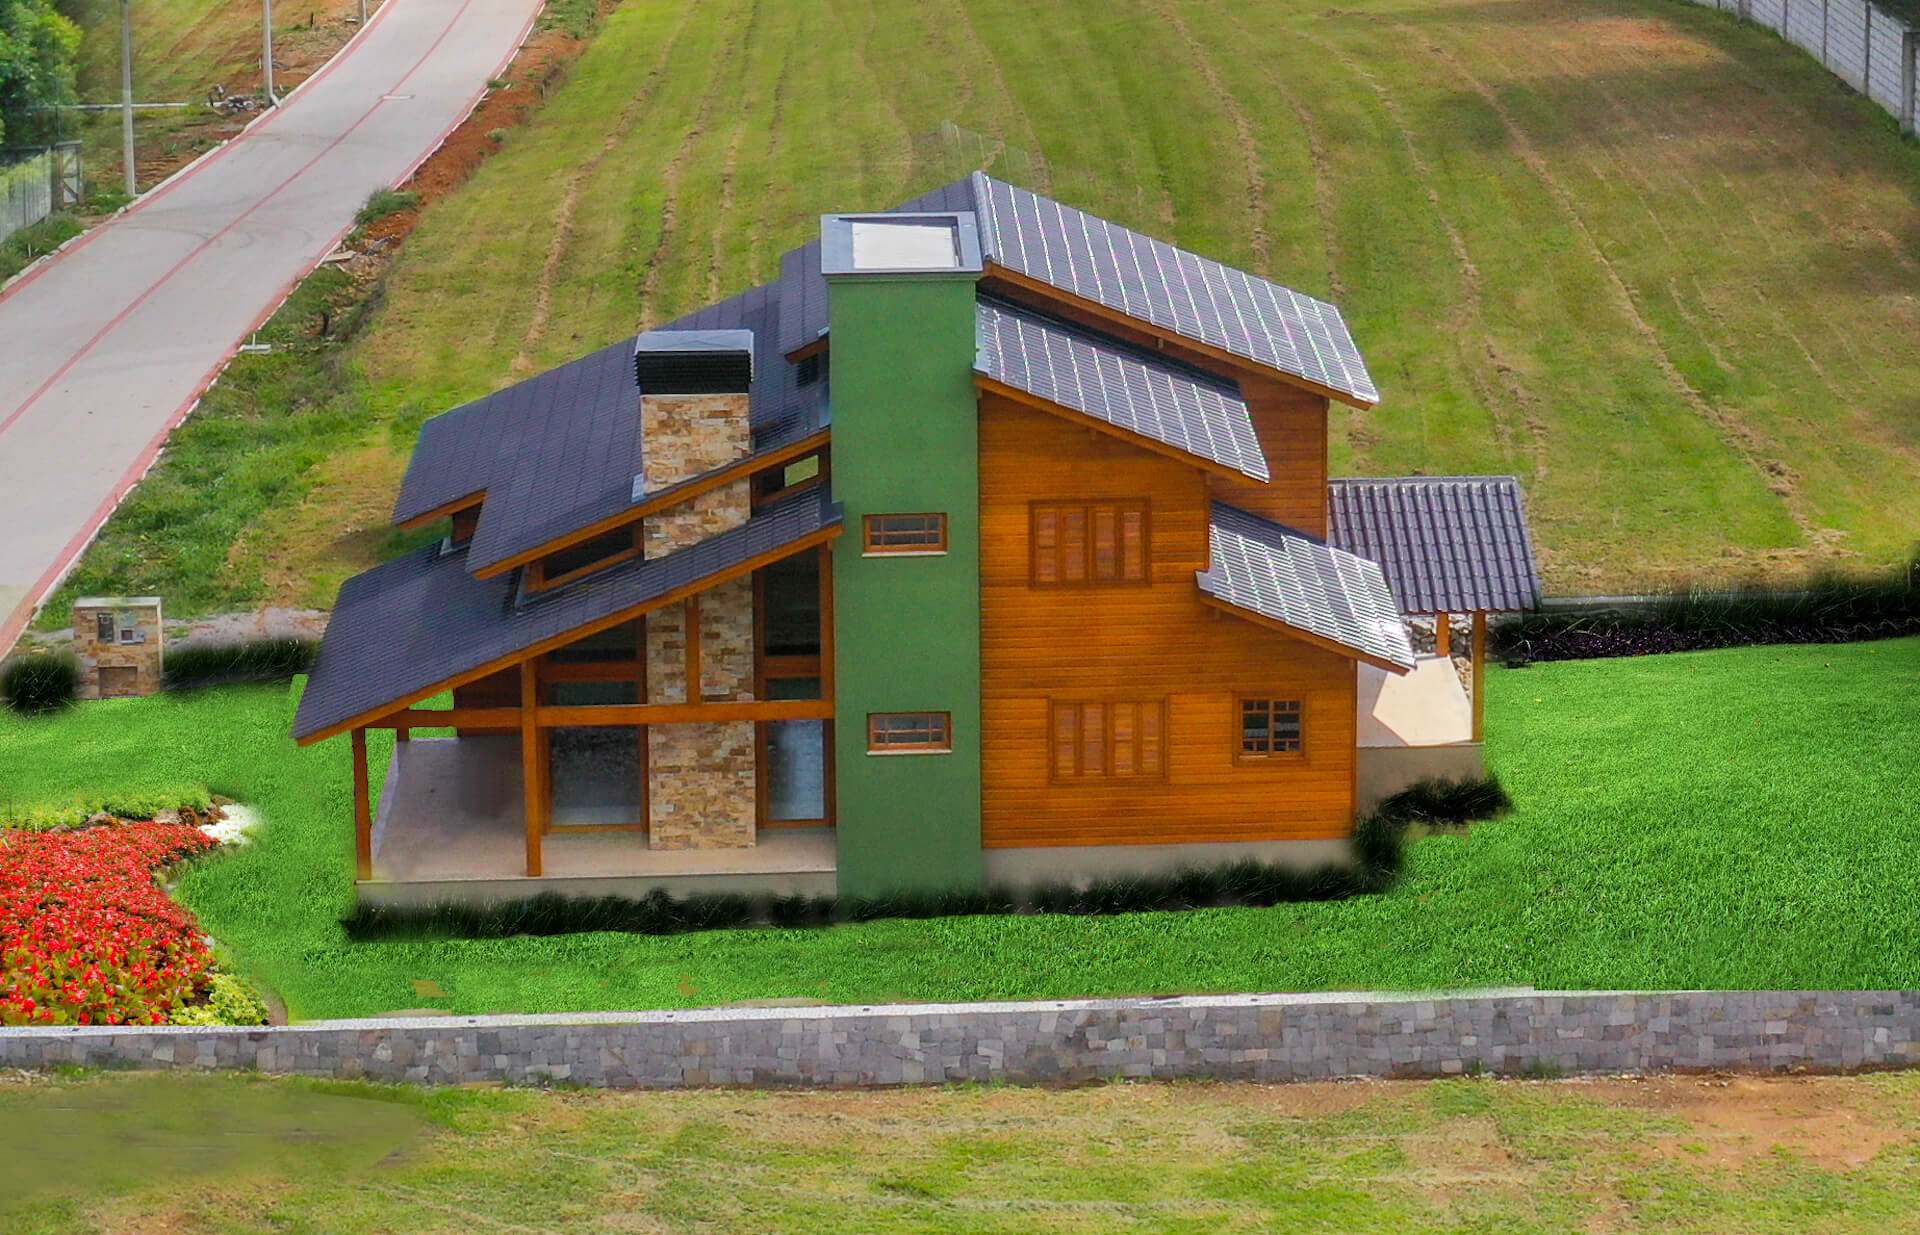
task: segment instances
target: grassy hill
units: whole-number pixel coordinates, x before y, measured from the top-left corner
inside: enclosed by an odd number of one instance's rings
[[[1527,485],[1553,591],[1653,583],[1693,573],[1794,572],[1821,562],[1879,564],[1902,558],[1920,533],[1920,154],[1880,112],[1770,33],[1676,0],[1367,0],[1338,10],[1300,0],[946,0],[767,5],[750,0],[626,0],[543,112],[415,233],[351,362],[368,383],[368,437],[310,474],[305,497],[253,526],[230,561],[275,564],[271,590],[294,600],[364,564],[376,539],[356,532],[383,511],[421,418],[773,274],[780,251],[813,235],[820,211],[886,206],[983,164],[1007,178],[1342,304],[1385,395],[1380,408],[1336,418],[1336,473],[1516,472]]]

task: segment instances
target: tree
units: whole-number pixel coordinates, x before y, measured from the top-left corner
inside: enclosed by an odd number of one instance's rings
[[[30,139],[55,128],[55,115],[38,109],[75,101],[75,63],[82,36],[79,27],[56,11],[53,0],[0,0],[0,145]]]

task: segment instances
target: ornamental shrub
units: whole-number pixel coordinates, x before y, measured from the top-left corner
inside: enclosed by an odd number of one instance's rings
[[[229,1025],[260,1025],[268,1022],[268,1010],[263,997],[252,984],[234,974],[217,971],[211,974],[207,1001],[176,1010],[168,1019],[171,1024],[198,1026]]]
[[[166,654],[162,688],[172,690],[247,682],[287,681],[310,670],[319,649],[316,642],[293,638],[257,640],[231,644],[187,644]]]
[[[71,654],[50,652],[18,658],[14,661],[0,678],[0,692],[14,711],[26,715],[39,715],[54,712],[71,705],[76,699],[79,682],[79,665]]]
[[[175,1011],[203,1001],[211,983],[212,957],[192,915],[169,899],[153,878],[153,870],[212,847],[214,842],[192,824],[142,822],[54,833],[0,833],[0,1025],[125,1024],[165,1023]]]

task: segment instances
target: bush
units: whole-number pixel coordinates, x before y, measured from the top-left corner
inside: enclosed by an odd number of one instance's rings
[[[185,645],[166,654],[162,688],[172,690],[247,682],[290,681],[293,677],[309,671],[318,652],[318,643],[308,640],[285,638],[220,645]]]
[[[74,656],[66,653],[45,653],[19,658],[11,664],[0,678],[0,690],[13,710],[24,715],[37,715],[50,713],[71,705],[76,699],[79,683],[79,668]]]
[[[422,200],[420,192],[382,188],[375,191],[370,195],[355,216],[355,223],[361,226],[371,225],[393,215],[419,206]]]
[[[1687,591],[1674,593],[1647,604],[1581,612],[1540,613],[1501,623],[1491,630],[1491,652],[1513,663],[1615,657],[1773,643],[1835,643],[1920,634],[1920,590],[1907,570],[1887,578],[1861,580],[1832,577],[1816,580],[1803,590]]]
[[[1458,825],[1499,817],[1511,811],[1513,803],[1496,776],[1489,776],[1473,780],[1428,779],[1416,783],[1382,801],[1377,809],[1378,815],[1390,817],[1404,823],[1419,823],[1434,826]]]
[[[146,820],[168,811],[199,814],[209,811],[211,800],[205,788],[181,788],[147,793],[77,796],[62,800],[15,803],[6,798],[4,786],[0,786],[0,831],[42,831],[75,826],[98,814],[107,814],[123,820]]]
[[[210,973],[206,1001],[175,1009],[168,1017],[169,1024],[193,1026],[240,1025],[253,1026],[267,1024],[269,1017],[265,1000],[252,984],[235,975],[220,971]]]

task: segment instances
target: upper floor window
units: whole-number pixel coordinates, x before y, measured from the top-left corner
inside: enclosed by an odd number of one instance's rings
[[[529,585],[535,590],[560,584],[636,555],[638,551],[635,525],[628,524],[599,535],[587,538],[536,561],[531,565]]]
[[[1037,585],[1088,585],[1148,582],[1149,551],[1149,502],[1144,499],[1085,502],[1042,502],[1031,505],[1031,581]]]
[[[1302,753],[1304,738],[1304,710],[1302,701],[1268,698],[1240,698],[1239,703],[1240,742],[1238,755],[1243,759]]]
[[[1165,775],[1166,720],[1164,700],[1075,702],[1054,701],[1050,704],[1051,776],[1056,781],[1132,779],[1158,779]]]
[[[946,712],[925,712],[921,713],[869,713],[868,750],[869,754],[946,752],[952,750],[951,715]]]
[[[948,548],[947,517],[944,513],[916,513],[912,514],[884,514],[868,515],[863,518],[863,550],[865,554],[944,554]]]

